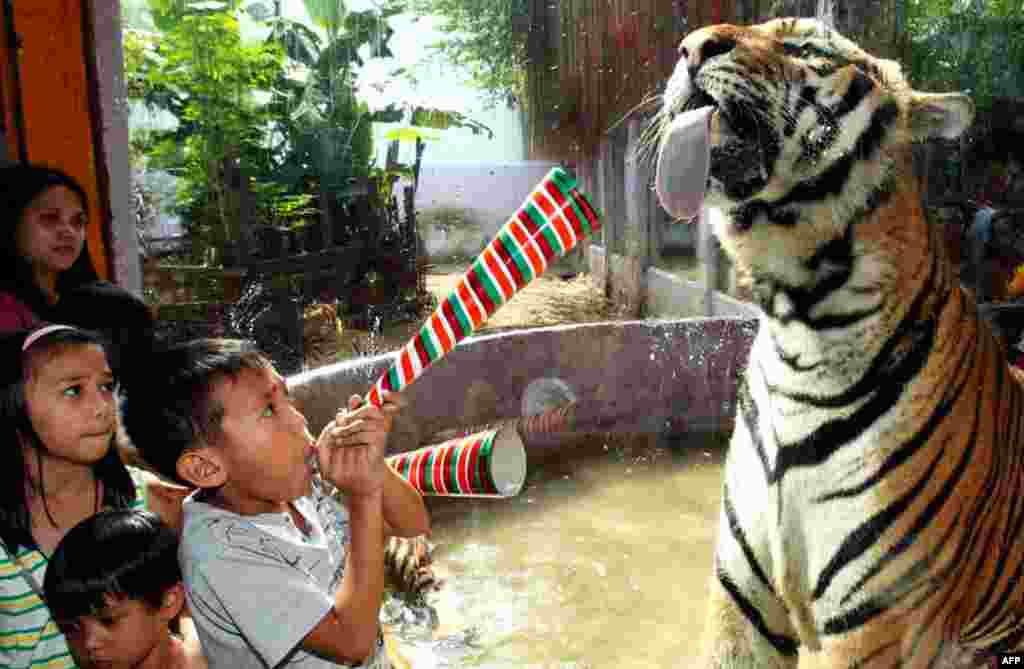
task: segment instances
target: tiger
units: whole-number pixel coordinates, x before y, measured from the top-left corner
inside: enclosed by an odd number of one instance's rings
[[[986,666],[1000,653],[1024,651],[1024,391],[1007,366],[1004,349],[958,281],[940,233],[924,217],[920,181],[913,175],[912,148],[916,141],[958,137],[973,123],[974,103],[964,94],[914,91],[896,61],[874,57],[821,21],[789,18],[749,26],[713,25],[686,35],[652,121],[658,150],[673,140],[670,125],[682,112],[711,105],[707,126],[711,157],[703,205],[722,214],[707,219],[726,254],[751,277],[753,300],[760,308],[759,327],[737,390],[735,422],[725,461],[702,666],[726,669],[813,667],[844,668]],[[659,173],[657,188],[670,188]]]

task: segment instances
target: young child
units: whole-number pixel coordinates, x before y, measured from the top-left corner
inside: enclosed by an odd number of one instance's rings
[[[123,410],[125,429],[145,460],[161,473],[199,488],[184,504],[184,526],[180,556],[187,599],[211,668],[322,667],[359,664],[369,668],[389,667],[378,623],[384,583],[384,533],[413,536],[429,532],[429,521],[421,496],[384,463],[384,444],[398,403],[390,395],[381,409],[350,400],[351,411],[339,414],[314,442],[304,417],[292,404],[285,381],[250,341],[205,339],[175,346],[151,357],[144,376],[128,384]],[[344,506],[312,485],[316,458],[324,478],[347,496]]]
[[[68,529],[105,508],[150,508],[172,523],[180,522],[180,502],[166,496],[158,478],[124,466],[113,446],[116,423],[114,381],[101,340],[93,333],[60,324],[0,337],[0,577],[0,667],[46,666],[50,669],[75,666],[65,639],[55,624],[41,592],[49,557]]]
[[[201,655],[190,654],[181,639],[173,634],[184,604],[184,592],[177,558],[178,542],[176,532],[150,512],[135,510],[109,510],[90,517],[70,530],[60,542],[49,562],[44,583],[45,599],[80,668],[139,669],[202,669],[207,665]]]

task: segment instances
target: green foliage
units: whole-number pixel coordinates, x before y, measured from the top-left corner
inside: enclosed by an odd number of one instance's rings
[[[147,0],[151,16],[156,29],[162,33],[174,31],[184,17],[189,16],[214,15],[220,13],[232,13],[241,5],[241,0]]]
[[[272,21],[269,42],[279,45],[292,61],[306,68],[308,75],[304,84],[282,75],[275,83],[271,105],[274,110],[276,143],[274,149],[276,164],[273,178],[296,190],[313,170],[326,191],[344,191],[352,179],[367,177],[373,156],[372,124],[375,119],[366,105],[357,99],[355,89],[355,70],[364,63],[358,51],[368,45],[371,56],[391,56],[388,43],[393,33],[386,19],[398,11],[387,3],[379,10],[348,12],[339,0],[307,1],[305,5],[310,17],[327,32],[328,38],[325,43],[316,32],[300,23],[281,18]]]
[[[356,95],[356,75],[368,50],[371,57],[390,57],[389,42],[394,33],[386,20],[404,8],[397,0],[381,0],[372,11],[349,11],[341,0],[305,0],[308,15],[327,34],[278,14],[279,4],[269,0],[140,0],[148,3],[155,32],[125,30],[124,53],[129,98],[174,115],[178,125],[171,131],[133,131],[130,150],[138,163],[170,171],[178,177],[177,208],[192,237],[195,263],[208,257],[205,250],[239,238],[237,187],[227,185],[226,162],[243,165],[254,193],[260,223],[293,228],[314,218],[313,197],[324,191],[344,197],[355,183],[372,176],[380,179],[380,207],[389,207],[395,182],[414,169],[402,165],[374,166],[373,123],[411,120],[425,127],[440,129],[461,127],[492,135],[490,129],[458,112],[415,107],[397,102],[373,113]],[[239,18],[243,13],[270,28],[265,42],[254,46],[241,41]]]
[[[492,103],[503,102],[509,104],[523,98],[527,58],[526,41],[528,32],[521,24],[529,15],[527,0],[410,0],[410,9],[421,16],[434,15],[443,18],[442,29],[448,37],[431,46],[455,64],[468,68],[474,84],[488,95]]]
[[[983,2],[956,0],[907,0],[907,25],[910,43],[908,69],[913,85],[918,88],[932,90],[960,90],[969,91],[980,111],[985,112],[992,110],[994,97],[1024,95],[1024,4],[1017,0],[990,0]]]
[[[239,222],[225,190],[222,159],[239,159],[252,169],[269,169],[267,152],[263,146],[265,129],[272,120],[266,105],[259,104],[252,93],[269,90],[284,70],[285,51],[272,43],[253,46],[242,44],[234,8],[238,3],[185,3],[178,0],[150,0],[154,22],[163,32],[159,35],[125,31],[125,60],[129,97],[145,102],[150,107],[167,110],[176,117],[179,126],[173,131],[133,137],[138,148],[144,150],[153,165],[171,170],[178,175],[178,207],[193,235],[198,254],[207,246],[218,246],[226,240],[237,238]]]
[[[336,37],[348,12],[343,0],[302,0],[306,11],[316,24],[325,29],[330,38]]]
[[[410,125],[441,130],[446,130],[452,128],[469,128],[474,135],[487,133],[489,139],[493,138],[493,131],[485,125],[469,118],[459,112],[432,108],[416,107],[410,110]]]
[[[281,184],[270,181],[259,181],[253,184],[253,189],[256,201],[260,205],[258,210],[259,222],[264,225],[279,227],[295,228],[302,227],[312,221],[319,220],[319,210],[314,206],[314,197],[309,193],[291,194]]]

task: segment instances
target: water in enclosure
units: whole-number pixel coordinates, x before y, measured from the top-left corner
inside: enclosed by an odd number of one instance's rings
[[[426,597],[436,615],[432,625],[423,614],[392,599],[383,613],[412,667],[481,667],[507,669],[527,667],[590,668],[633,666],[684,666],[698,655],[705,614],[705,591],[710,575],[719,504],[725,436],[713,434],[694,435],[669,443],[647,435],[592,435],[564,445],[559,457],[531,467],[523,492],[507,501],[429,498],[438,571],[447,579],[439,591]]]

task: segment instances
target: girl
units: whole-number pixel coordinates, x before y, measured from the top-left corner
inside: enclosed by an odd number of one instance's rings
[[[104,332],[113,343],[115,370],[120,362],[119,355],[131,355],[135,349],[144,350],[152,331],[152,318],[145,304],[136,297],[112,284],[99,280],[86,248],[87,198],[79,183],[59,170],[31,165],[12,165],[0,169],[0,215],[7,217],[0,221],[0,333],[32,327],[44,321],[67,323]]]
[[[66,325],[50,325],[28,332],[19,332],[0,338],[0,452],[6,461],[0,464],[0,666],[18,668],[44,664],[50,669],[75,666],[66,643],[40,594],[50,554],[70,528],[104,508],[149,508],[174,528],[180,527],[180,495],[151,475],[123,465],[113,444],[117,425],[113,377],[102,341],[96,334]],[[197,650],[193,627],[192,631],[191,648]]]

